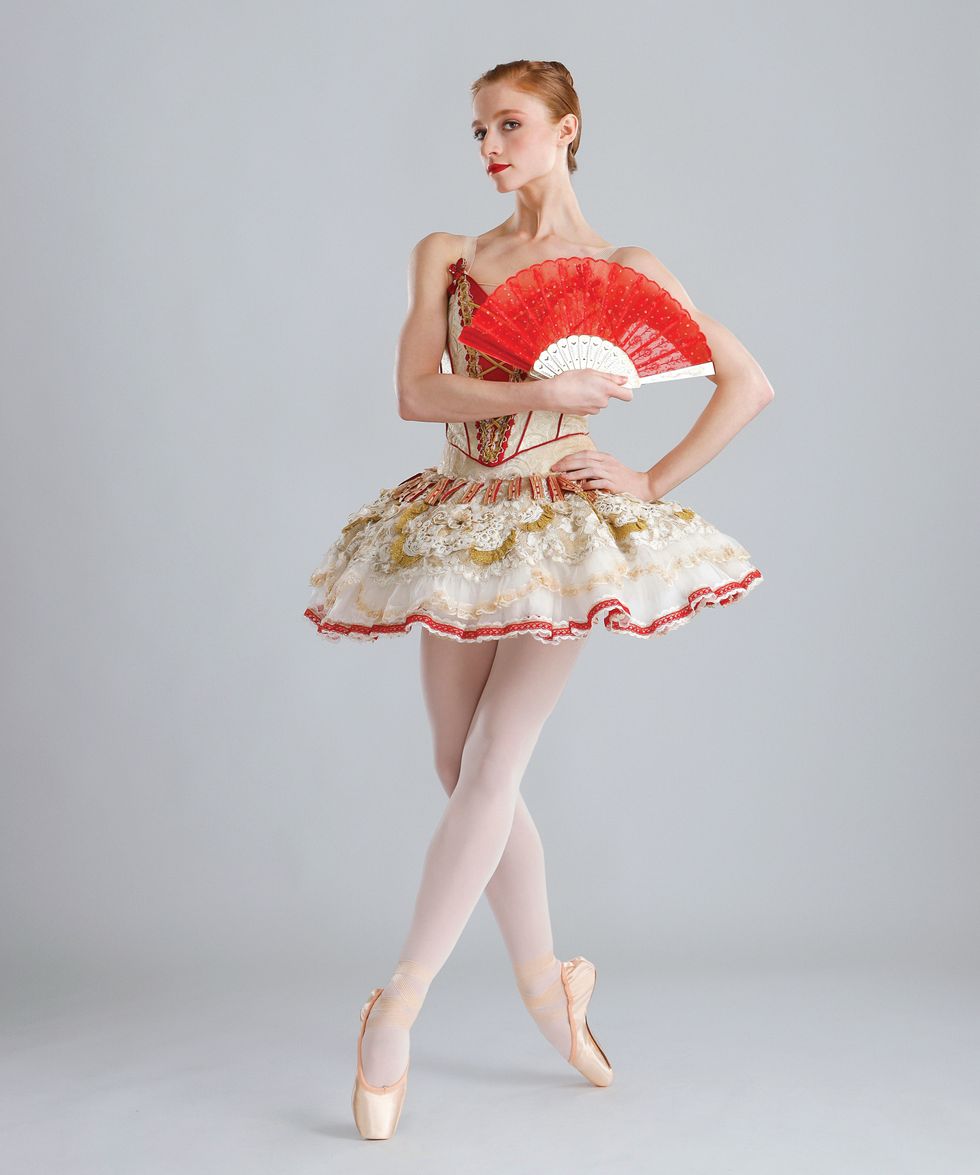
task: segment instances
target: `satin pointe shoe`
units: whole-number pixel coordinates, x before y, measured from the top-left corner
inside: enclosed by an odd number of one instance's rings
[[[356,1126],[363,1139],[387,1139],[394,1135],[401,1113],[406,1093],[409,1063],[401,1076],[393,1085],[379,1086],[368,1083],[364,1076],[361,1047],[368,1016],[384,988],[376,987],[360,1010],[361,1023],[357,1044],[357,1068],[352,1096],[352,1108]]]
[[[608,1086],[613,1080],[612,1066],[590,1031],[586,1015],[587,1007],[595,988],[597,973],[593,963],[581,956],[561,963],[561,976],[567,999],[569,1024],[571,1032],[571,1051],[567,1060],[593,1084],[599,1086]]]

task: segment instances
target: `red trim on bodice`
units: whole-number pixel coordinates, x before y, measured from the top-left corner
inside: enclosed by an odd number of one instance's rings
[[[535,445],[523,447],[523,441],[529,428],[533,411],[529,409],[526,413],[522,431],[513,453],[506,452],[517,415],[523,413],[514,413],[484,421],[464,422],[468,448],[464,449],[449,437],[449,421],[445,428],[448,443],[472,459],[489,468],[501,465],[517,454],[539,448],[570,436],[588,435],[586,430],[561,433],[564,413],[558,414],[555,437]],[[502,364],[463,344],[468,357],[467,376],[495,382],[523,382],[511,380],[513,372],[522,370]],[[465,281],[469,295],[475,305],[481,305],[489,295],[481,285],[468,274],[465,257],[461,256],[448,267],[451,279],[447,287],[447,294],[450,298],[457,293],[460,282]],[[476,435],[477,453],[469,446],[471,424]],[[487,448],[495,450],[500,455],[487,459]],[[451,365],[455,371],[451,347],[448,351]]]

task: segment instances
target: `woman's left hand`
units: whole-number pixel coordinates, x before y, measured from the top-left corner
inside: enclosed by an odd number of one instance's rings
[[[624,465],[610,454],[594,449],[584,449],[564,455],[550,467],[552,471],[579,482],[585,489],[597,489],[615,493],[628,493],[644,501],[656,501],[648,473],[634,470]]]

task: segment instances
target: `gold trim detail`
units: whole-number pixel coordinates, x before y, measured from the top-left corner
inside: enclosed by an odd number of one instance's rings
[[[527,531],[538,530],[543,529],[551,523],[555,516],[555,510],[546,502],[541,503],[541,513],[538,518],[528,522],[520,523],[521,528]]]
[[[492,564],[505,556],[513,546],[516,539],[516,528],[511,530],[498,547],[488,550],[481,549],[471,545],[469,551],[471,559],[476,563],[484,565]]]
[[[383,515],[375,512],[354,519],[346,524],[342,529],[341,533],[345,535],[349,532],[353,533],[358,527],[372,521],[376,521],[381,519]]]
[[[427,510],[429,505],[425,500],[417,500],[405,508],[398,516],[393,525],[394,530],[398,533],[392,544],[390,555],[392,562],[398,565],[406,566],[413,565],[422,559],[422,555],[411,555],[404,552],[403,548],[406,537],[403,531],[410,519]]]
[[[468,548],[471,559],[475,562],[482,565],[489,565],[504,557],[514,545],[516,538],[517,530],[532,531],[541,530],[551,524],[555,517],[555,511],[548,503],[542,503],[541,512],[539,516],[531,521],[518,523],[517,527],[513,528],[498,547],[488,550],[472,546]]]
[[[629,522],[618,524],[613,521],[611,517],[605,517],[604,520],[612,532],[617,542],[621,542],[629,532],[647,529],[647,524],[646,519],[641,517]]]

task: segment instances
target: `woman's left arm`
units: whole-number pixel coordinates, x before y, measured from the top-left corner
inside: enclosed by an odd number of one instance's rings
[[[554,468],[573,478],[577,475],[586,486],[630,492],[651,502],[662,498],[715,457],[736,434],[772,400],[774,392],[760,365],[729,329],[697,308],[679,280],[651,253],[639,247],[629,247],[617,251],[616,262],[639,271],[659,284],[683,305],[703,332],[711,352],[715,374],[706,377],[716,384],[716,390],[687,435],[647,471],[632,471],[607,454],[585,451],[569,454],[556,463]]]

